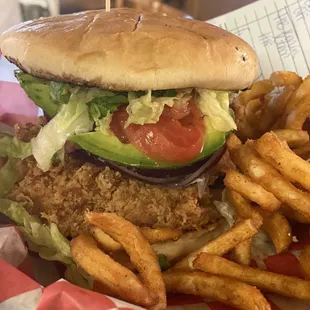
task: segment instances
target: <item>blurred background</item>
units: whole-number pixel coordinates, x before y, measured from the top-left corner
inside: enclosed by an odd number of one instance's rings
[[[105,0],[0,0],[0,33],[11,26],[20,22],[45,16],[72,13],[87,10],[98,9],[105,8]],[[162,12],[174,16],[191,16],[196,19],[205,20],[221,15],[255,1],[256,0],[168,0],[111,0],[111,7],[136,7],[145,11]]]

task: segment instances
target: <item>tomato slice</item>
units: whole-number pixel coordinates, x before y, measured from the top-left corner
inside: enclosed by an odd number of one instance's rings
[[[203,147],[205,128],[202,114],[192,101],[177,111],[170,108],[166,107],[157,124],[147,124],[143,125],[131,124],[125,129],[123,125],[128,117],[125,107],[121,107],[118,111],[114,112],[112,117],[111,128],[114,133],[118,136],[121,141],[126,137],[130,143],[149,157],[155,160],[179,163],[190,161],[200,154]]]

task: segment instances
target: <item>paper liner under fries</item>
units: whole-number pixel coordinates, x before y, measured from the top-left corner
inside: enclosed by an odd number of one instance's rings
[[[21,310],[25,309],[30,310],[35,309],[44,310],[51,309],[56,310],[73,309],[143,309],[110,297],[83,289],[73,285],[63,280],[57,281],[60,277],[51,262],[40,269],[39,258],[35,258],[35,263],[31,259],[19,233],[17,227],[10,225],[0,227],[0,309]],[[29,122],[34,122],[40,111],[26,95],[15,79],[13,72],[15,67],[7,62],[0,54],[0,121],[11,126],[18,122],[23,124]],[[309,225],[297,224],[293,229],[293,235],[298,241],[293,243],[287,252],[274,256],[268,257],[262,264],[267,270],[288,275],[301,277],[300,265],[298,259],[299,251],[306,245],[310,245]],[[168,309],[172,310],[193,309],[230,310],[234,308],[215,302],[204,302],[201,298],[181,295],[168,296]],[[287,310],[296,309],[303,310],[310,309],[310,302],[297,301],[278,296],[268,294],[267,297],[274,310]],[[51,276],[53,273],[53,284],[43,287],[39,283],[46,285],[47,281],[43,281],[44,277]],[[0,215],[0,224],[6,224]]]

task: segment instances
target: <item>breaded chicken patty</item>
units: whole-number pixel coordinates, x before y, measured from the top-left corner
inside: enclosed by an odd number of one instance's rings
[[[22,168],[25,172],[24,178],[16,185],[9,195],[12,200],[25,203],[25,206],[30,213],[39,215],[51,222],[56,223],[62,233],[66,236],[74,236],[87,230],[87,225],[84,221],[84,211],[88,210],[100,212],[114,212],[135,224],[139,226],[179,228],[183,230],[197,229],[219,218],[215,209],[202,208],[198,200],[198,191],[195,185],[180,189],[163,188],[127,178],[107,167],[99,167],[89,163],[84,163],[68,155],[65,166],[60,164],[44,174],[37,166],[34,158],[29,158],[22,163]]]

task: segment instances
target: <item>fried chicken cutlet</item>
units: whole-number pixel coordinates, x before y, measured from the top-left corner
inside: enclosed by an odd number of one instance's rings
[[[90,163],[82,162],[68,155],[65,166],[61,164],[44,173],[38,168],[33,158],[26,159],[22,165],[26,172],[24,177],[13,189],[9,195],[10,199],[24,203],[27,210],[32,214],[40,215],[48,221],[56,223],[62,233],[66,236],[73,236],[87,231],[87,225],[84,221],[84,211],[88,210],[100,212],[114,212],[135,224],[139,226],[179,228],[185,230],[196,229],[202,227],[211,221],[215,221],[219,218],[215,209],[203,208],[199,205],[197,186],[193,185],[182,189],[165,188],[148,184],[124,177],[120,173],[103,166],[96,166]]]

